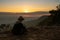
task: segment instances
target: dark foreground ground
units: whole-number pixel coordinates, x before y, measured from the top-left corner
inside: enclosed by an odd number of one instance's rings
[[[45,26],[46,27],[42,26],[43,27],[39,26],[35,26],[37,27],[33,27],[27,28],[28,31],[26,35],[19,36],[15,36],[10,33],[12,32],[8,32],[2,33],[0,35],[0,40],[60,40],[60,26],[50,26],[52,27],[48,26],[49,27]]]

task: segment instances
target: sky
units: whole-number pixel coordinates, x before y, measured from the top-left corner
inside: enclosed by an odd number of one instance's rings
[[[42,11],[48,11],[52,9],[55,9],[56,5],[60,2],[59,0],[0,0],[0,12],[29,12]]]

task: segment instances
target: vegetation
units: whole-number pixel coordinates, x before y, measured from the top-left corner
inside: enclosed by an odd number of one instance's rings
[[[49,17],[47,18],[43,21],[38,24],[41,25],[45,25],[43,26],[47,25],[51,26],[52,25],[60,25],[60,5],[56,6],[57,9],[55,10],[51,10],[48,12],[52,15],[46,17]]]

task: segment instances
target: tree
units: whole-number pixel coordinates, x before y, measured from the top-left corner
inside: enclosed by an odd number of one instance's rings
[[[57,12],[56,10],[51,10],[48,12],[52,15],[50,16],[56,16]]]
[[[50,10],[49,13],[50,13],[52,18],[54,19],[52,19],[53,21],[52,22],[56,23],[60,23],[60,3],[59,5],[55,7],[58,9],[54,10]]]

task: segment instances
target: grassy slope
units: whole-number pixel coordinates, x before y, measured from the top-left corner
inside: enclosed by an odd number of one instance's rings
[[[19,40],[17,39],[22,40],[60,40],[60,28],[56,26],[56,27],[51,26],[53,27],[48,27],[44,26],[46,27],[37,26],[35,27],[31,27],[27,29],[28,31],[26,35],[19,36],[15,36],[10,33],[5,33],[7,34],[4,33],[5,36],[4,37],[0,37],[0,40],[17,40],[15,39]],[[3,35],[2,33],[1,35]]]

